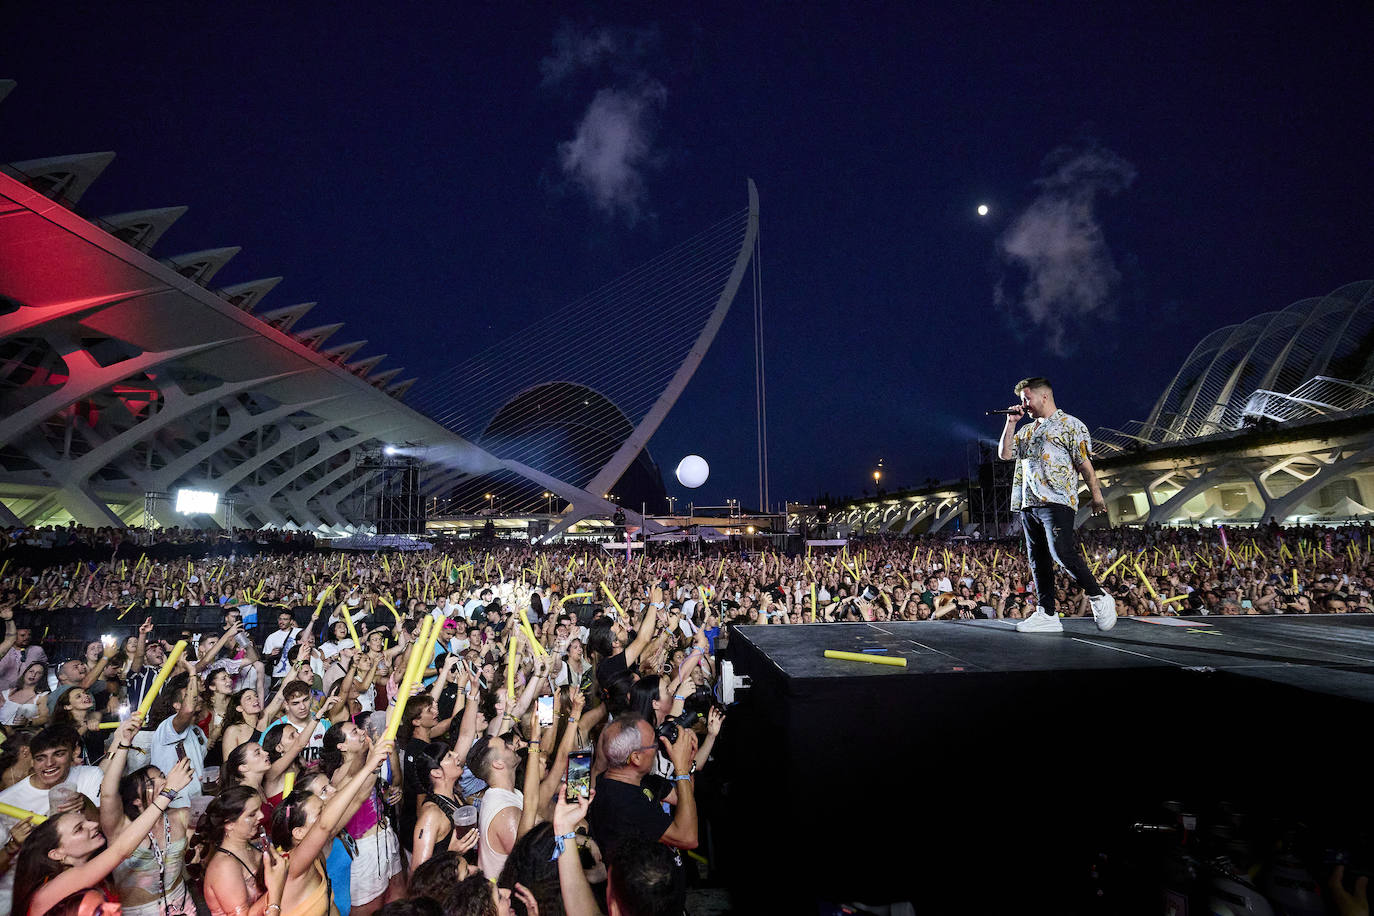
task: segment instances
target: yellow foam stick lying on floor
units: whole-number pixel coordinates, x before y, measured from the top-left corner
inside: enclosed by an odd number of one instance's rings
[[[876,655],[835,650],[824,650],[824,658],[857,661],[890,666],[907,667],[907,660],[903,657],[889,657],[882,655]]]

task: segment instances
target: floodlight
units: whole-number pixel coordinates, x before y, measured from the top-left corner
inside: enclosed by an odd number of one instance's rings
[[[394,456],[398,453],[398,449],[392,445],[386,445],[383,449],[383,454],[389,457]]]
[[[181,514],[214,514],[218,507],[219,495],[213,492],[187,489],[179,489],[176,494],[175,510]]]

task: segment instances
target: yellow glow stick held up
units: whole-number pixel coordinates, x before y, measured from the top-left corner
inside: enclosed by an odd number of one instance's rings
[[[566,595],[560,599],[560,604],[574,599],[594,596],[594,592],[579,592]]]
[[[98,730],[114,730],[124,723],[120,722],[105,722],[99,724],[97,727]]]
[[[1185,600],[1189,597],[1187,594],[1183,594],[1166,599],[1162,599],[1158,602],[1162,605],[1166,605]]]
[[[605,594],[620,615],[624,618],[625,614],[623,609],[605,581],[603,580],[600,584]]]
[[[1140,579],[1150,593],[1153,598],[1158,599],[1158,595],[1153,585],[1138,563],[1135,563],[1135,570]]]
[[[1292,568],[1292,578],[1293,590],[1295,593],[1299,590],[1297,572],[1296,568]]]
[[[283,788],[282,795],[283,799],[289,797],[294,788],[296,775],[294,771],[289,771],[284,774],[283,781]]]
[[[1123,553],[1120,557],[1107,568],[1098,578],[1104,578],[1112,573],[1121,562],[1126,558],[1126,554]]]
[[[350,610],[346,604],[342,607],[343,618],[347,629],[354,644],[355,650],[361,651],[364,648],[361,642],[352,619]]]
[[[137,710],[137,714],[146,722],[148,714],[157,696],[187,647],[186,641],[182,640],[176,643],[154,681],[145,694]]]
[[[525,610],[519,607],[518,612],[522,628],[538,656],[546,656],[547,652],[535,637],[533,630],[529,622]]]
[[[817,612],[817,592],[816,585],[812,582],[810,590],[811,618],[811,622],[815,623]]]
[[[514,697],[515,667],[517,656],[517,646],[515,637],[513,633],[508,642],[507,687],[507,704],[508,716],[514,707]]]
[[[898,667],[907,667],[907,660],[903,657],[889,657],[881,655],[874,655],[836,650],[824,650],[824,658],[855,661]]]
[[[379,596],[379,600],[384,606],[390,610],[394,617],[398,628],[401,626],[402,622],[401,617],[394,605],[388,600]]]
[[[48,819],[46,815],[42,815],[4,803],[0,803],[0,815],[11,817],[21,821],[29,818],[35,826],[43,823]]]
[[[416,678],[414,668],[420,656],[419,652],[428,635],[429,625],[433,618],[427,615],[422,621],[420,631],[408,662],[406,671],[389,715],[383,740],[394,740],[399,727]]]

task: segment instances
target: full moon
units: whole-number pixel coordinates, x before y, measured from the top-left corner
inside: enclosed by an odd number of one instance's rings
[[[985,204],[979,204],[977,208],[977,214],[981,217],[987,216],[990,211],[989,205]]]

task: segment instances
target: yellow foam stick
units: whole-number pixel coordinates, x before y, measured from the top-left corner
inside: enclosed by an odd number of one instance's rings
[[[569,594],[560,599],[560,604],[574,599],[594,596],[594,592],[579,592],[575,593]]]
[[[1123,562],[1127,555],[1123,553],[1123,554],[1105,570],[1099,578],[1105,578],[1111,574],[1116,568],[1119,565]]]
[[[1296,593],[1299,589],[1297,571],[1295,567],[1292,571],[1292,577],[1293,591]]]
[[[698,589],[699,595],[703,606],[704,614],[710,614],[710,607],[705,588],[704,586],[699,586]]]
[[[19,808],[10,804],[0,803],[0,814],[18,820],[30,819],[35,825],[43,823],[47,820],[47,816],[38,814],[34,812]]]
[[[379,596],[379,600],[385,607],[389,609],[395,619],[398,629],[402,623],[401,616],[392,602],[385,598]]]
[[[882,655],[858,653],[836,650],[824,650],[824,658],[856,661],[898,667],[907,667],[907,660],[903,657],[889,657]]]
[[[524,608],[517,608],[518,614],[522,628],[538,656],[546,656],[547,652],[535,637],[534,632],[529,622]]]
[[[1135,563],[1135,570],[1138,576],[1153,598],[1158,599],[1158,595],[1152,584],[1147,576],[1143,571],[1138,563]]]
[[[603,580],[600,584],[605,594],[620,615],[624,617],[625,613],[614,595],[605,581]]]
[[[123,722],[104,722],[97,726],[98,730],[113,730],[118,728]]]
[[[411,690],[416,680],[415,668],[428,633],[433,618],[427,615],[421,622],[420,632],[415,643],[402,681],[389,714],[386,728],[382,740],[394,740],[403,716],[405,707],[410,697]]]
[[[336,585],[331,585],[320,593],[315,612],[315,616],[320,615],[325,602],[331,592],[335,589]]]
[[[175,645],[157,675],[154,681],[145,694],[137,710],[138,714],[146,723],[149,711],[162,687],[185,651],[188,643],[184,640],[180,640]]]
[[[354,625],[349,608],[345,605],[342,610],[344,622],[346,623],[346,627],[354,644],[355,650],[361,650],[364,648]]]
[[[1189,596],[1186,594],[1165,599],[1161,599],[1158,603],[1162,605],[1172,604],[1173,603],[1186,600]]]
[[[817,591],[816,586],[813,582],[810,589],[811,618],[813,623],[815,622],[817,614]]]
[[[296,775],[294,771],[289,771],[284,774],[283,781],[283,786],[282,797],[284,799],[290,796],[294,788]]]
[[[507,687],[507,714],[513,714],[515,701],[514,696],[515,670],[517,655],[516,637],[512,634],[508,642]]]

